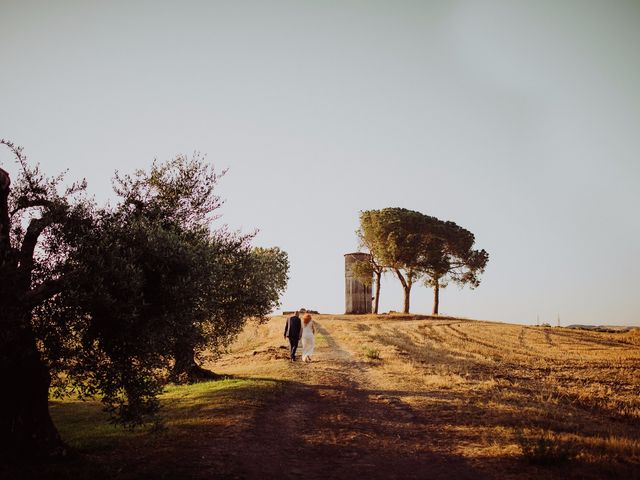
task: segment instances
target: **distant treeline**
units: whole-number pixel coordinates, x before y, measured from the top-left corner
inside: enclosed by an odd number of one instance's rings
[[[601,325],[597,326],[589,325],[574,325],[570,325],[565,328],[595,331],[611,333],[622,333],[634,330],[640,329],[640,327],[632,326],[607,326]]]

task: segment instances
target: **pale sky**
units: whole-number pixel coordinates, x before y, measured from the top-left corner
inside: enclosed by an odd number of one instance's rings
[[[477,246],[490,252],[489,264],[478,290],[460,289],[452,285],[441,293],[441,314],[519,323],[572,323],[640,325],[640,296],[637,291],[640,257],[640,1],[630,1],[360,1],[235,1],[0,1],[0,136],[23,146],[27,155],[52,175],[68,167],[70,179],[87,177],[89,188],[101,202],[113,198],[110,180],[115,169],[125,172],[148,167],[151,161],[200,150],[218,169],[229,168],[218,189],[225,201],[222,222],[246,232],[259,228],[256,245],[282,247],[291,257],[291,277],[282,308],[308,307],[327,313],[344,313],[344,253],[357,250],[358,211],[401,206],[457,223],[475,233]],[[398,281],[390,275],[382,285],[381,311],[402,309],[402,294]],[[430,313],[433,294],[425,286],[414,286],[412,312]],[[14,171],[7,150],[0,152],[0,164]]]

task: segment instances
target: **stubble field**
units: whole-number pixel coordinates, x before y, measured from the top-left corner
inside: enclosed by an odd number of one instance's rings
[[[350,479],[640,479],[640,332],[606,333],[424,316],[318,316],[317,321],[316,350],[312,363],[289,362],[283,332],[285,317],[277,316],[262,324],[250,322],[227,353],[205,366],[226,376],[227,380],[168,388],[162,399],[161,423],[131,432],[109,425],[99,402],[51,401],[51,414],[62,435],[78,454],[65,463],[0,466],[0,478],[67,479]]]
[[[292,409],[301,408],[315,420],[301,419],[308,426],[299,435],[299,445],[320,451],[335,447],[326,457],[342,459],[332,467],[319,461],[318,476],[328,468],[339,474],[347,472],[381,478],[446,478],[454,472],[456,478],[638,478],[640,467],[640,332],[610,333],[454,319],[411,316],[317,316],[319,331],[316,364],[292,365],[275,361],[286,357],[280,332],[285,317],[274,318],[266,325],[248,327],[229,354],[216,367],[226,373],[283,378],[318,393],[316,401],[298,402],[293,394]],[[349,451],[357,461],[347,461],[347,468],[340,465]]]

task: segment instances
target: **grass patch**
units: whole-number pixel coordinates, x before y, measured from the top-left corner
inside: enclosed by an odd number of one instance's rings
[[[161,402],[160,418],[168,427],[187,424],[196,424],[201,421],[230,413],[240,407],[246,408],[253,407],[257,408],[263,403],[273,398],[279,390],[279,382],[272,380],[227,379],[219,381],[204,382],[186,386],[169,386],[160,398]]]
[[[110,479],[167,478],[194,478],[203,459],[198,453],[208,445],[231,441],[241,435],[245,429],[251,427],[249,422],[265,404],[276,399],[282,390],[282,382],[268,379],[229,379],[182,386],[169,386],[160,397],[161,407],[158,423],[131,430],[111,424],[99,401],[82,401],[75,399],[50,401],[51,416],[65,442],[79,454],[64,462],[54,464],[32,465],[21,464],[0,466],[0,478],[67,479],[90,478],[94,480]]]
[[[368,347],[364,347],[364,354],[367,359],[376,361],[381,360],[380,351],[377,349]]]
[[[113,448],[121,439],[138,437],[144,433],[143,428],[131,431],[119,426],[110,423],[108,414],[102,410],[102,404],[97,401],[85,401],[66,399],[64,400],[50,401],[50,411],[52,418],[62,437],[71,448],[82,451],[92,451]]]
[[[161,406],[158,421],[168,428],[181,425],[196,424],[215,415],[221,415],[241,404],[245,406],[255,403],[272,393],[278,382],[265,380],[227,379],[218,381],[204,382],[191,385],[169,386],[160,397]],[[51,415],[63,439],[73,448],[83,451],[91,451],[112,448],[122,441],[138,439],[158,430],[157,424],[149,424],[131,431],[109,422],[109,417],[102,409],[102,404],[98,401],[83,401],[75,399],[63,399],[49,402]]]

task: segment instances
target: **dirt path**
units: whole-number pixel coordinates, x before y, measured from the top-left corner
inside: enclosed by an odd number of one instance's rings
[[[255,350],[253,370],[287,381],[280,401],[268,404],[257,416],[248,430],[243,455],[244,461],[238,474],[239,478],[299,478],[301,474],[308,479],[346,478],[415,479],[434,478],[481,479],[485,476],[448,447],[446,453],[439,452],[438,445],[443,445],[443,434],[434,423],[402,398],[416,393],[379,387],[371,378],[371,369],[376,367],[353,352],[354,345],[344,340],[350,332],[342,330],[341,338],[333,334],[334,328],[326,328],[321,321],[318,325],[318,346],[313,364],[287,362],[285,349],[272,344],[280,342],[272,334],[266,343]],[[242,365],[241,357],[225,359],[222,364],[229,367]]]
[[[637,437],[639,403],[634,393],[640,386],[636,376],[640,363],[637,347],[628,338],[569,332],[459,319],[389,318],[357,318],[341,316],[321,316],[317,319],[316,352],[312,364],[290,363],[282,335],[283,317],[245,329],[232,351],[210,367],[218,372],[242,378],[275,380],[282,388],[279,394],[243,420],[241,434],[233,440],[234,462],[225,464],[225,474],[207,478],[266,479],[272,478],[339,479],[365,478],[372,479],[571,479],[640,478],[637,468],[640,446]],[[550,450],[543,452],[550,465],[532,463],[523,458],[523,445],[537,445],[541,437]],[[571,461],[557,460],[553,455],[567,446],[575,453]],[[365,353],[380,353],[379,361]]]

